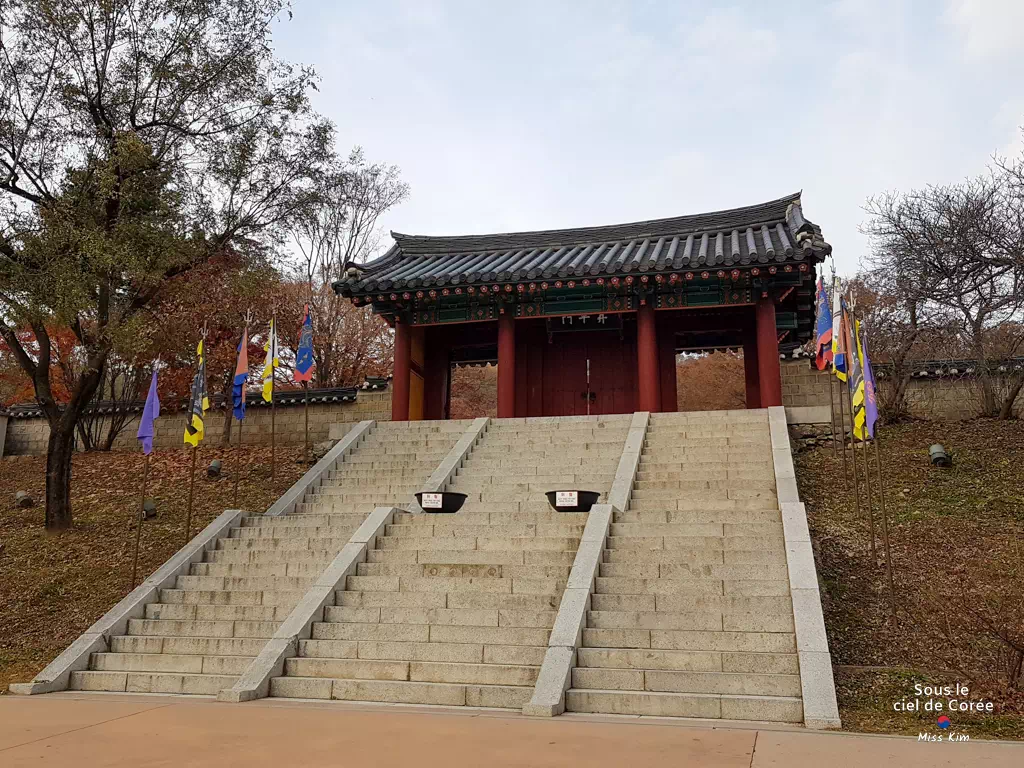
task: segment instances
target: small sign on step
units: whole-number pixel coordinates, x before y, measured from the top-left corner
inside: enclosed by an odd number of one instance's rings
[[[442,507],[443,493],[423,493],[421,496],[421,507],[424,509],[441,509]]]
[[[578,491],[558,491],[556,494],[556,507],[571,507],[578,506]]]

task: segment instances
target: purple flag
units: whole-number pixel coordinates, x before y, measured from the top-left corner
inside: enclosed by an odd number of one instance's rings
[[[866,333],[862,339],[864,388],[865,396],[865,424],[868,437],[875,438],[875,427],[878,417],[877,398],[876,394],[875,379],[868,355]]]
[[[137,434],[137,438],[142,442],[144,454],[148,455],[153,451],[154,421],[160,414],[160,405],[157,388],[157,368],[154,364],[152,378]]]

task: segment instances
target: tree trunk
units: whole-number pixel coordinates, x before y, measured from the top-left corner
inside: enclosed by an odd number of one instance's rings
[[[998,415],[998,420],[1007,420],[1012,417],[1014,404],[1024,385],[1024,379],[1019,379],[1016,384],[1012,385],[1009,391],[1004,399]]]
[[[70,496],[72,461],[74,450],[75,420],[60,418],[56,424],[52,424],[47,448],[45,526],[47,530],[65,530],[72,526],[72,513]]]

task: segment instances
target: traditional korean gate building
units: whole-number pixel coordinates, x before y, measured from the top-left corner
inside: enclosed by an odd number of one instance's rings
[[[817,226],[804,219],[799,193],[761,204],[702,214],[600,227],[452,237],[416,236],[392,233],[396,244],[378,260],[349,267],[334,288],[358,306],[370,305],[396,329],[392,417],[395,421],[447,418],[452,365],[473,362],[498,363],[498,418],[676,411],[675,354],[736,347],[744,350],[747,408],[782,405],[779,348],[804,344],[813,333],[815,265],[832,252]]]

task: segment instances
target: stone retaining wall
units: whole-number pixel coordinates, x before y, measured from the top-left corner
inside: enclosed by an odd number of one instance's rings
[[[911,380],[908,391],[911,415],[930,420],[960,420],[977,417],[980,399],[976,380],[969,378],[916,378]],[[829,397],[829,373],[817,371],[808,359],[781,360],[783,400],[791,423],[826,423],[830,420]],[[315,443],[327,439],[331,424],[353,424],[370,419],[381,421],[391,420],[391,389],[384,391],[360,391],[355,401],[310,404],[310,442]],[[45,455],[49,429],[42,417],[10,418],[6,430],[6,447],[4,447],[4,416],[0,415],[0,455]],[[301,405],[279,405],[277,411],[277,441],[282,444],[297,444],[303,441],[303,409]],[[156,423],[156,448],[176,448],[183,446],[184,412],[166,412]],[[270,443],[271,409],[249,406],[242,440],[248,444]],[[218,408],[207,413],[207,441],[219,441],[224,425],[224,410]],[[114,446],[116,450],[137,450],[137,419],[133,419],[120,434]],[[1024,396],[1020,396],[1014,414],[1024,418]],[[840,386],[835,386],[834,391],[838,415]],[[879,387],[887,386],[885,379],[879,379]],[[232,442],[238,434],[232,431]]]
[[[912,378],[907,389],[907,397],[911,415],[925,420],[952,421],[976,418],[980,411],[980,388],[976,379],[969,377],[931,377],[927,378]],[[814,368],[809,359],[782,360],[783,403],[787,410],[798,409],[810,422],[830,420],[829,412],[830,374]],[[1024,417],[1024,396],[1019,396],[1013,412],[1019,417]],[[838,414],[840,390],[838,379],[834,391],[836,414]],[[877,386],[881,389],[889,385],[885,378],[877,379]],[[848,401],[844,401],[844,408],[848,411]],[[811,418],[823,414],[824,419]]]
[[[387,421],[391,414],[391,389],[384,391],[359,392],[354,402],[311,403],[309,407],[309,434],[311,445],[327,439],[331,424],[353,424],[366,420]],[[45,455],[49,431],[45,418],[39,417],[11,418],[7,431],[5,455]],[[276,415],[276,441],[280,444],[299,444],[303,442],[304,410],[301,404],[278,405]],[[166,412],[156,422],[154,444],[157,449],[179,448],[184,446],[183,437],[185,422],[184,411]],[[269,444],[271,432],[271,410],[267,407],[250,405],[247,409],[242,441],[247,444]],[[222,408],[206,412],[206,444],[219,442],[224,428],[225,412]],[[140,450],[136,436],[139,421],[136,416],[120,433],[114,444],[114,450]],[[232,444],[236,443],[238,422],[232,423]]]

